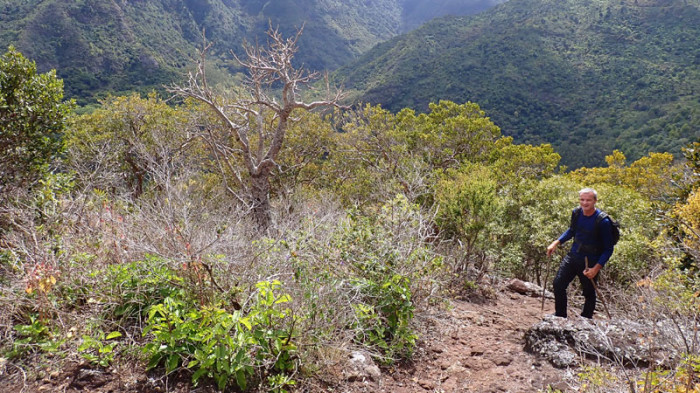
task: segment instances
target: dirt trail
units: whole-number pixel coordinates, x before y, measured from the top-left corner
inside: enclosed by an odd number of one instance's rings
[[[344,392],[390,392],[401,393],[424,392],[535,393],[549,385],[560,387],[566,371],[560,370],[524,351],[524,335],[528,328],[540,321],[543,316],[541,298],[530,297],[503,289],[497,293],[496,298],[485,304],[454,300],[452,309],[443,315],[433,317],[426,321],[429,328],[428,334],[420,339],[422,343],[412,363],[384,373],[379,381],[352,382]],[[553,313],[553,300],[546,300],[544,313]]]

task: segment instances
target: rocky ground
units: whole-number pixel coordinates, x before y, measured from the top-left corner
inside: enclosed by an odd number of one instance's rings
[[[453,300],[451,308],[429,316],[422,316],[421,322],[426,328],[420,339],[420,344],[411,362],[385,369],[365,377],[347,378],[340,384],[303,383],[298,390],[311,391],[359,393],[364,392],[389,392],[398,393],[421,392],[488,392],[537,393],[551,387],[566,390],[567,370],[554,368],[549,362],[525,351],[525,332],[543,319],[543,315],[553,311],[553,301],[549,299],[545,302],[545,309],[541,309],[541,298],[507,289],[504,285],[489,297],[467,300]],[[141,371],[124,369],[105,371],[95,371],[76,364],[68,369],[50,372],[34,382],[28,382],[26,376],[8,365],[0,365],[0,392],[101,392],[105,393],[160,392],[213,392],[206,388],[191,388],[185,379],[164,385],[162,381],[154,381]]]
[[[566,390],[567,371],[555,368],[548,362],[526,352],[524,336],[526,331],[541,320],[544,314],[553,313],[553,300],[546,300],[543,312],[541,299],[502,288],[491,300],[475,302],[458,300],[453,302],[453,308],[442,315],[432,316],[427,322],[430,331],[422,339],[422,344],[412,363],[394,369],[384,370],[383,375],[375,380],[355,381],[339,390],[345,392],[393,392],[397,393],[422,392],[465,392],[494,393],[501,392],[524,393],[544,391],[548,386]]]

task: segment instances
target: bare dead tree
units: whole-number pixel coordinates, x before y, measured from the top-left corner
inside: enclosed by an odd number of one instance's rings
[[[266,231],[270,225],[270,204],[271,178],[277,165],[275,161],[282,148],[290,122],[296,121],[292,115],[294,110],[311,110],[322,107],[341,107],[339,103],[342,97],[342,90],[336,89],[332,92],[326,77],[326,99],[306,103],[301,97],[302,87],[319,77],[318,72],[308,72],[303,67],[295,68],[291,62],[298,49],[297,43],[303,28],[290,38],[284,38],[277,28],[268,29],[268,42],[266,47],[244,43],[245,55],[244,60],[233,54],[236,59],[247,71],[247,77],[243,88],[232,94],[217,93],[208,83],[205,68],[207,54],[212,45],[205,38],[195,74],[190,73],[187,85],[170,87],[170,92],[181,97],[194,99],[205,104],[224,125],[220,130],[209,129],[202,131],[201,136],[207,144],[224,179],[224,187],[237,201],[251,210],[259,230]]]

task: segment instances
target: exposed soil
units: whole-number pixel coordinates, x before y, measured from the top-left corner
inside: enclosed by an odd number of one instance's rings
[[[541,299],[501,290],[488,302],[453,301],[453,309],[428,321],[430,329],[412,363],[393,370],[385,370],[381,380],[352,383],[340,391],[349,392],[393,392],[398,393],[419,392],[473,392],[486,393],[495,392],[522,393],[537,392],[549,386],[564,389],[565,370],[558,369],[524,350],[524,335],[527,330],[541,320],[543,315]],[[543,314],[553,313],[553,301],[546,300]]]
[[[566,377],[566,370],[557,369],[524,350],[524,332],[542,319],[541,298],[531,297],[503,289],[487,299],[480,298],[475,301],[453,300],[450,310],[423,317],[421,321],[426,328],[412,362],[381,370],[382,377],[338,384],[302,383],[298,390],[353,393],[368,392],[390,392],[394,393],[423,392],[489,392],[535,393],[551,386],[564,390],[563,381]],[[138,369],[121,369],[106,371],[96,371],[79,364],[32,378],[8,364],[0,365],[0,392],[98,392],[109,393],[162,392],[214,392],[211,388],[191,388],[186,377],[175,381],[154,380]],[[544,314],[553,312],[553,305],[551,300],[546,300]]]

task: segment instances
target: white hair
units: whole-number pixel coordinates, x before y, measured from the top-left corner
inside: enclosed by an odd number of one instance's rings
[[[598,196],[597,192],[595,189],[588,187],[584,188],[579,191],[579,197],[581,194],[585,194],[589,193],[594,195],[594,199],[597,200]]]

